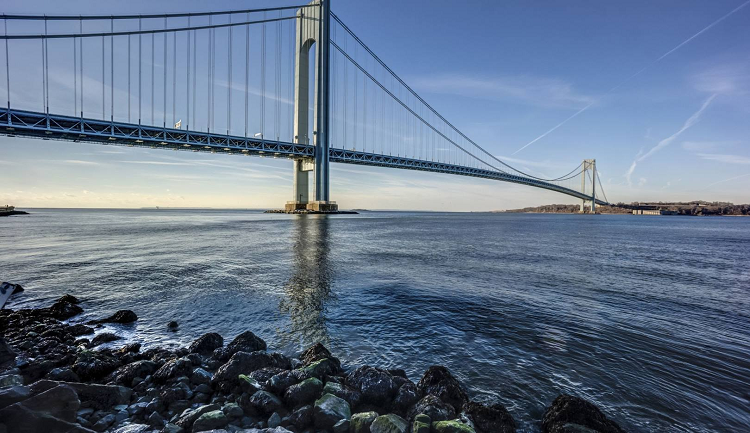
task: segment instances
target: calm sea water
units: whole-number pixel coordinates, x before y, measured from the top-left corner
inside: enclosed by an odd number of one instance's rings
[[[228,340],[248,328],[268,341],[272,349],[292,354],[315,341],[324,341],[345,363],[404,368],[415,382],[429,365],[445,364],[466,384],[475,399],[501,402],[508,407],[524,431],[536,431],[544,410],[559,392],[571,393],[591,399],[629,431],[747,431],[750,425],[750,218],[727,218],[493,214],[396,213],[376,212],[334,217],[270,215],[252,211],[118,210],[38,210],[27,217],[0,218],[0,279],[23,284],[28,290],[13,301],[9,308],[42,305],[67,292],[83,299],[87,318],[127,307],[139,315],[137,324],[117,331],[146,344],[186,344],[204,332],[217,331]],[[167,331],[166,322],[175,319],[181,324],[177,333]]]

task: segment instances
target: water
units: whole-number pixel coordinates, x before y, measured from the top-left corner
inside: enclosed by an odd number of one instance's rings
[[[186,344],[203,333],[216,330],[228,340],[248,328],[268,341],[272,349],[292,354],[316,341],[323,341],[348,365],[365,364],[404,369],[415,382],[429,365],[444,364],[461,379],[474,399],[503,402],[524,431],[536,431],[544,410],[559,392],[568,392],[592,400],[629,431],[747,431],[750,418],[750,218],[719,218],[497,214],[377,213],[334,217],[270,215],[249,211],[117,210],[39,210],[29,216],[0,219],[0,279],[21,283],[28,289],[10,307],[46,305],[62,294],[71,293],[83,299],[87,319],[128,307],[140,316],[136,325],[119,329],[126,337],[150,344]],[[166,323],[173,319],[181,323],[178,333],[167,332]]]

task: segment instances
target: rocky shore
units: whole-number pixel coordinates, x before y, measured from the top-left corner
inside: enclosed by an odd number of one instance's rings
[[[119,340],[120,336],[97,329],[105,323],[133,323],[138,316],[130,310],[122,310],[101,319],[82,323],[75,318],[83,312],[76,297],[67,294],[49,307],[36,309],[0,310],[0,433],[31,432],[107,432],[129,433],[152,432],[178,433],[182,432],[313,433],[507,433],[517,431],[512,415],[501,405],[472,401],[465,389],[445,366],[431,366],[415,384],[402,370],[387,370],[370,366],[345,366],[321,344],[315,344],[294,358],[267,351],[267,343],[248,330],[225,345],[221,334],[207,333],[187,347],[178,349],[154,348],[142,351],[139,343],[102,348],[102,344]],[[574,396],[560,395],[553,401],[538,424],[542,433],[618,433],[624,431],[592,404]],[[170,321],[169,327],[180,326]]]

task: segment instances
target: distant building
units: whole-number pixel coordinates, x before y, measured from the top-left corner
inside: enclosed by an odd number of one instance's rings
[[[5,212],[9,212],[14,211],[15,207],[14,206],[6,205],[1,211]]]
[[[663,210],[651,210],[635,209],[632,211],[633,215],[675,215],[679,214],[675,211]]]

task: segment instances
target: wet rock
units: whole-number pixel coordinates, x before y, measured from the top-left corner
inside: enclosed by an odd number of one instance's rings
[[[412,433],[430,433],[431,427],[431,421],[430,417],[425,414],[418,414],[414,419],[412,426]]]
[[[598,433],[624,433],[623,429],[613,421],[609,420],[596,406],[585,400],[577,397],[563,394],[558,396],[544,414],[541,429],[542,433],[562,433],[595,431]]]
[[[299,358],[305,367],[317,361],[324,359],[329,359],[332,363],[335,369],[334,373],[338,373],[341,369],[339,360],[332,356],[331,352],[324,346],[318,342],[301,353]]]
[[[464,405],[462,409],[463,413],[473,424],[478,433],[515,433],[516,429],[515,423],[511,415],[504,406],[500,404],[486,405],[474,402],[469,402]]]
[[[156,369],[157,364],[155,362],[147,360],[142,360],[140,361],[136,361],[132,363],[121,366],[116,371],[112,373],[112,380],[116,383],[123,384],[127,386],[130,386],[135,378],[144,378],[153,373]]]
[[[122,338],[112,333],[105,332],[97,335],[93,338],[89,344],[89,347],[93,347],[109,342],[118,340]]]
[[[212,376],[209,372],[202,368],[198,367],[193,370],[190,376],[190,381],[194,384],[209,384]]]
[[[204,413],[194,422],[192,430],[194,432],[208,431],[209,430],[224,428],[229,422],[229,420],[225,414],[220,410],[216,410]]]
[[[161,431],[161,433],[184,433],[185,431],[183,428],[172,423],[167,423]]]
[[[206,356],[211,354],[214,350],[223,346],[223,338],[217,333],[208,333],[203,335],[197,339],[189,346],[188,351],[191,353],[197,353]]]
[[[295,385],[290,386],[286,391],[284,395],[284,400],[289,407],[294,408],[314,401],[320,394],[324,386],[322,382],[316,378],[309,378]]]
[[[445,421],[437,421],[432,423],[432,432],[437,433],[475,433],[475,430],[466,424],[463,423],[458,420],[449,420]]]
[[[309,365],[302,368],[302,372],[308,377],[315,377],[324,380],[328,376],[335,374],[338,370],[335,363],[331,360],[327,358],[313,362]]]
[[[359,406],[362,398],[361,393],[345,385],[331,381],[328,381],[325,385],[322,394],[326,394],[327,393],[332,394],[347,401],[350,405],[350,407],[355,408]]]
[[[228,403],[221,409],[227,417],[231,420],[242,418],[244,414],[244,412],[238,404],[234,403]]]
[[[131,424],[127,424],[120,427],[112,431],[112,433],[143,433],[150,430],[151,426],[144,424],[137,424],[133,423]]]
[[[130,401],[132,390],[126,387],[120,386],[106,385],[86,383],[58,382],[47,380],[41,380],[33,384],[34,388],[39,390],[46,389],[50,389],[56,386],[65,386],[73,389],[77,393],[79,400],[92,408],[99,410],[107,410],[118,405],[127,405]]]
[[[72,304],[79,304],[80,302],[78,298],[69,294],[66,294],[56,300],[57,303],[64,302]]]
[[[4,338],[0,337],[0,365],[14,361],[17,355],[16,354],[9,345]]]
[[[210,404],[206,405],[203,405],[193,409],[185,409],[179,417],[175,424],[180,427],[189,430],[191,429],[193,424],[199,417],[205,413],[218,410],[220,409],[220,406],[216,404]]]
[[[138,319],[137,315],[131,310],[119,310],[111,316],[103,319],[95,320],[88,322],[93,324],[114,323],[125,324],[134,322]]]
[[[434,395],[427,395],[408,410],[408,419],[413,420],[419,414],[427,414],[433,422],[454,419],[456,416],[456,410],[449,404],[444,402]]]
[[[110,426],[114,423],[115,419],[115,414],[108,414],[103,417],[96,422],[92,427],[94,431],[102,432],[106,430]]]
[[[164,383],[170,379],[182,376],[187,376],[192,374],[192,361],[187,358],[178,358],[166,362],[163,366],[153,373],[152,378],[155,383]]]
[[[351,419],[351,412],[349,404],[344,400],[331,394],[324,394],[321,398],[315,401],[314,408],[314,423],[316,428],[321,429],[331,429],[336,423],[342,419]]]
[[[342,419],[333,426],[333,433],[349,433],[350,427],[350,421],[345,419]]]
[[[276,411],[283,406],[281,400],[276,396],[266,391],[260,390],[249,396],[246,394],[240,397],[239,402],[238,402],[243,409],[244,410],[249,413],[259,412],[266,415],[269,415]]]
[[[95,332],[93,328],[82,324],[75,324],[77,325],[70,326],[67,330],[70,335],[74,336],[78,336],[92,334]]]
[[[147,420],[150,426],[154,427],[155,428],[160,429],[165,425],[165,421],[164,419],[158,412],[154,411],[148,416]]]
[[[74,390],[66,386],[59,385],[6,407],[0,410],[0,420],[7,426],[23,426],[23,431],[33,432],[42,431],[66,431],[73,430],[77,424],[77,412],[80,402]]]
[[[300,370],[283,370],[283,371],[273,376],[267,381],[266,385],[271,391],[280,395],[284,393],[290,386],[295,385],[310,377]]]
[[[410,407],[418,402],[420,398],[420,395],[416,385],[409,380],[400,387],[392,405],[393,411],[404,416]]]
[[[239,388],[242,393],[247,393],[251,395],[263,387],[254,379],[242,374],[238,376]]]
[[[302,429],[312,424],[313,422],[313,414],[314,410],[312,405],[306,405],[301,407],[296,410],[289,416],[289,420],[292,425],[300,429]]]
[[[213,386],[225,391],[229,391],[235,386],[239,385],[238,378],[240,374],[246,374],[264,368],[272,367],[288,369],[291,365],[289,359],[280,354],[270,354],[258,351],[249,353],[245,352],[238,352],[233,355],[228,362],[221,366],[216,372],[212,378],[211,382]]]
[[[23,400],[29,397],[31,394],[29,387],[25,386],[18,385],[14,385],[6,388],[0,389],[0,408],[5,407]]]
[[[382,369],[368,366],[362,366],[347,375],[346,382],[361,393],[364,402],[383,407],[387,406],[396,395],[398,388],[396,383],[388,372]]]
[[[377,412],[371,411],[369,412],[365,412],[357,413],[352,415],[350,421],[350,427],[351,433],[370,433],[370,426],[379,415]]]
[[[380,416],[375,419],[370,427],[370,433],[406,433],[408,428],[407,421],[395,414],[388,414]]]
[[[276,412],[274,412],[269,418],[267,422],[267,426],[270,428],[275,428],[280,426],[281,424],[281,419],[280,415]]]
[[[417,385],[417,387],[421,395],[434,395],[444,402],[448,403],[454,408],[456,412],[460,411],[463,405],[468,402],[468,395],[462,386],[454,376],[444,366],[430,366]]]
[[[237,352],[246,352],[265,351],[267,347],[266,342],[250,331],[246,331],[236,337],[222,350],[214,353],[214,357],[224,362]]]
[[[176,384],[166,389],[162,389],[159,395],[163,403],[168,406],[173,403],[182,400],[189,400],[193,395],[192,391],[187,384],[183,383],[176,383]]]
[[[47,313],[52,317],[59,320],[65,320],[75,316],[83,312],[83,309],[79,306],[75,304],[64,301],[58,301],[48,308]]]
[[[177,330],[179,326],[178,322],[174,321],[170,321],[167,325],[168,329],[172,331],[176,331]]]
[[[84,381],[93,381],[105,377],[120,366],[119,360],[104,352],[98,352],[86,350],[79,353],[71,369]]]
[[[265,384],[274,376],[288,369],[279,368],[275,367],[270,367],[266,368],[262,368],[258,370],[252,372],[247,375],[256,381],[261,384]]]
[[[75,382],[79,382],[80,380],[79,376],[73,372],[71,368],[53,368],[46,376],[46,378],[52,380],[56,381]]]

